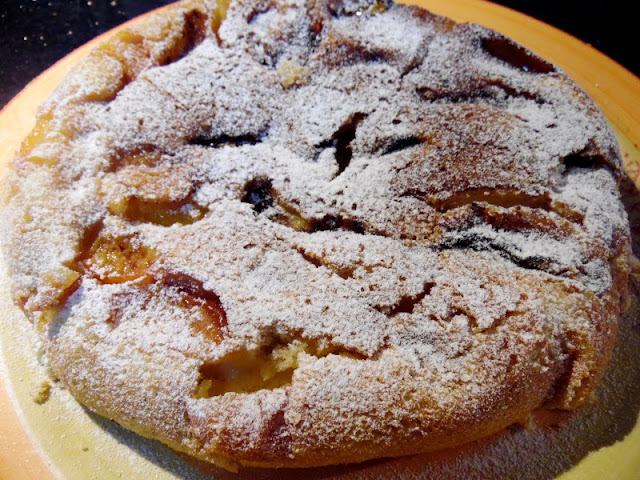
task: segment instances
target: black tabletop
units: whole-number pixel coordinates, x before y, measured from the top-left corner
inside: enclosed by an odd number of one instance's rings
[[[34,77],[71,51],[101,33],[148,10],[171,3],[171,0],[2,0],[0,7],[0,108],[4,105]],[[636,28],[634,14],[618,0],[562,0],[558,1],[530,0],[500,0],[496,3],[521,11],[555,26],[591,44],[636,74],[640,76],[640,56],[637,52]]]

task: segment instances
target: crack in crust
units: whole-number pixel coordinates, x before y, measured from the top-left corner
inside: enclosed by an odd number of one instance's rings
[[[425,86],[416,87],[416,91],[423,100],[435,103],[456,103],[460,104],[465,103],[473,104],[478,103],[498,103],[504,101],[499,94],[503,93],[508,99],[520,98],[532,101],[540,105],[544,105],[547,101],[536,93],[518,89],[505,83],[499,79],[492,79],[488,78],[482,80],[469,91],[453,92]]]
[[[460,249],[468,249],[481,252],[484,251],[494,251],[517,266],[526,269],[538,270],[548,272],[552,271],[556,275],[561,276],[565,272],[554,270],[548,259],[540,255],[524,256],[514,248],[509,245],[504,244],[495,238],[487,237],[471,232],[460,232],[457,238],[449,239],[442,241],[432,247],[437,250]]]
[[[432,282],[426,282],[421,291],[417,294],[412,296],[408,295],[403,295],[395,305],[389,306],[376,306],[375,309],[390,317],[394,317],[399,314],[403,313],[412,314],[416,305],[420,303],[423,299],[429,295],[432,289],[436,284]]]
[[[192,140],[190,144],[208,147],[219,147],[227,145],[233,146],[254,145],[265,141],[269,131],[268,127],[260,132],[253,134],[231,135],[222,134],[214,137],[204,136],[199,136]]]
[[[554,66],[507,38],[497,35],[491,38],[482,39],[482,48],[488,53],[523,71],[538,74],[548,74],[556,71]]]

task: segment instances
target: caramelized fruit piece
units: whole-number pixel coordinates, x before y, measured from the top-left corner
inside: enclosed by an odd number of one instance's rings
[[[50,113],[49,115],[43,116],[37,119],[36,124],[30,133],[22,143],[20,153],[24,155],[28,154],[34,147],[44,142],[47,135],[51,129],[50,125],[51,115]]]
[[[168,273],[161,268],[152,268],[159,255],[154,249],[143,244],[136,235],[122,236],[116,237],[102,234],[103,224],[99,222],[87,229],[80,245],[81,254],[74,261],[75,268],[83,273],[89,273],[103,283],[112,284],[137,281],[136,286],[144,291],[158,287],[175,292],[169,298],[171,302],[180,307],[192,311],[185,317],[190,319],[190,324],[193,329],[215,343],[221,343],[227,326],[226,314],[218,296],[213,292],[204,288],[201,282],[185,274],[175,273]],[[117,313],[108,321],[115,326],[120,324]],[[81,275],[77,272],[73,272],[75,279]]]
[[[58,269],[45,272],[40,277],[41,283],[47,286],[52,292],[39,302],[29,302],[27,310],[30,312],[41,312],[38,322],[39,326],[46,325],[55,318],[69,298],[77,289],[80,286],[81,280],[79,273],[71,269],[61,265]],[[24,303],[26,306],[26,298]]]
[[[307,219],[303,217],[299,211],[289,204],[287,203],[277,196],[274,196],[278,210],[277,214],[273,216],[270,220],[293,229],[299,232],[309,232],[311,228],[311,222]]]
[[[181,33],[176,36],[168,43],[167,48],[161,57],[157,59],[155,63],[163,65],[174,62],[185,56],[189,52],[196,46],[202,42],[206,36],[205,25],[207,19],[204,13],[196,9],[186,12],[184,18],[184,22],[181,29]]]
[[[177,24],[173,22],[162,24],[156,22],[154,31],[149,28],[141,33],[128,29],[118,33],[112,38],[98,47],[71,75],[67,81],[62,94],[73,103],[94,102],[106,102],[112,100],[127,83],[134,79],[145,69],[153,65],[160,65],[172,62],[182,57],[203,40],[205,36],[205,14],[197,9],[185,12],[183,21]],[[55,131],[52,127],[53,112],[49,111],[39,117],[36,125],[21,147],[21,154],[26,155],[36,146],[45,141],[63,142],[73,137],[73,132],[62,128]],[[37,163],[48,164],[56,163],[54,159],[33,156],[29,160]],[[162,49],[153,48],[148,42],[153,39],[167,42]]]
[[[20,154],[26,156],[37,146],[45,142],[58,142],[65,143],[73,136],[73,132],[70,127],[65,127],[58,129],[54,129],[53,124],[53,116],[50,112],[38,117],[36,124],[31,132],[25,139],[21,145]],[[27,157],[28,160],[33,161],[37,163],[41,162],[47,164],[56,163],[50,159],[46,159],[36,156],[32,157]]]
[[[162,277],[162,281],[165,286],[177,290],[180,299],[178,305],[185,308],[192,309],[196,309],[199,315],[192,320],[191,325],[195,330],[216,343],[220,343],[223,339],[227,328],[227,320],[225,311],[218,296],[213,292],[204,288],[203,283],[185,274],[177,273],[165,274]]]
[[[230,2],[230,0],[217,0],[216,2],[217,8],[212,12],[211,17],[211,30],[218,38],[218,32],[220,27],[222,23],[226,17]]]
[[[114,298],[119,298],[119,302],[112,308],[110,315],[106,322],[115,328],[119,326],[123,321],[127,321],[127,315],[121,306],[129,304],[129,298],[144,297],[146,305],[154,298],[162,298],[182,311],[177,317],[188,323],[191,329],[208,340],[217,344],[221,342],[227,334],[227,327],[226,314],[216,294],[203,288],[201,283],[186,274],[169,274],[161,269],[154,269],[153,277],[147,277],[147,282],[141,282],[130,284],[128,289],[121,293],[116,293]]]
[[[77,272],[64,266],[60,266],[58,269],[45,272],[41,276],[41,280],[55,289],[63,291],[66,290],[76,282],[81,275]]]
[[[138,77],[140,73],[151,66],[164,65],[174,62],[181,58],[201,42],[206,36],[206,14],[195,6],[193,9],[183,12],[177,12],[172,16],[167,16],[168,20],[160,21],[155,16],[137,27],[127,29],[120,32],[99,47],[100,51],[118,60],[122,65],[127,83]]]
[[[287,345],[278,345],[269,351],[237,352],[230,355],[220,362],[203,364],[200,369],[201,378],[195,392],[195,398],[208,398],[221,395],[227,392],[248,393],[264,389],[274,389],[290,383],[294,371],[298,365],[298,355],[308,347],[300,341],[295,341]]]
[[[152,281],[148,270],[158,256],[154,249],[144,245],[135,235],[114,237],[108,236],[99,236],[88,251],[88,256],[82,263],[87,270],[102,282],[108,284],[121,283],[135,280]]]
[[[102,179],[100,192],[110,213],[132,222],[150,223],[163,226],[170,226],[177,223],[185,225],[193,223],[203,218],[207,210],[192,202],[194,187],[188,168],[152,165],[160,160],[157,152],[142,153],[130,157],[126,156],[115,160],[111,167],[117,170]]]
[[[79,101],[98,102],[108,102],[114,99],[118,93],[126,84],[125,72],[121,64],[102,52],[97,51],[92,53],[85,63],[81,64],[82,71],[77,73],[79,86],[77,87],[83,93],[78,99]]]
[[[279,63],[277,72],[281,84],[283,88],[287,89],[295,85],[300,85],[301,83],[305,68],[293,61],[284,60]]]
[[[150,54],[149,47],[145,44],[144,37],[140,34],[135,33],[131,30],[124,30],[99,47],[101,51],[118,60],[123,67],[127,83],[136,78],[143,69],[149,65],[149,60]]]
[[[373,15],[377,15],[378,14],[383,13],[388,10],[389,6],[386,2],[380,2],[373,4],[369,9],[369,13]]]
[[[38,301],[34,301],[34,297],[23,297],[18,299],[20,307],[23,308],[39,332],[44,333],[49,325],[64,307],[68,300],[79,287],[81,284],[81,274],[74,270],[61,265],[58,269],[45,272],[41,275],[40,280],[41,284],[45,286],[46,293]]]
[[[549,212],[553,212],[571,222],[580,224],[583,220],[583,215],[561,202],[552,200],[548,194],[534,195],[511,189],[474,188],[454,193],[444,200],[426,196],[418,192],[410,192],[409,194],[417,198],[424,200],[430,205],[443,213],[447,211],[481,202],[494,207],[511,208],[518,208],[527,207],[531,209],[539,209]]]
[[[498,229],[514,232],[519,232],[538,231],[546,234],[561,241],[568,236],[575,235],[575,229],[570,219],[560,219],[549,216],[546,212],[542,212],[538,209],[529,209],[525,207],[518,206],[507,209],[493,205],[489,205],[478,203],[472,206],[473,212],[481,218],[484,223],[491,225]]]
[[[443,212],[477,202],[485,202],[489,204],[506,208],[521,206],[526,206],[530,208],[538,208],[549,210],[551,203],[550,199],[548,195],[531,195],[513,190],[503,189],[476,188],[458,192],[453,194],[445,200],[434,199],[428,198],[427,202],[439,211]]]
[[[249,393],[264,389],[274,389],[290,384],[294,373],[298,366],[299,357],[302,353],[320,358],[333,354],[354,359],[361,360],[367,358],[360,354],[344,350],[334,346],[319,347],[315,342],[295,339],[287,342],[276,340],[260,349],[249,351],[237,351],[216,362],[206,362],[199,368],[200,378],[194,393],[195,398],[208,398],[229,392],[244,393]]]
[[[91,53],[86,60],[71,72],[63,85],[58,88],[56,95],[60,98],[65,98],[66,102],[59,102],[55,107],[50,104],[46,105],[39,115],[35,127],[21,145],[21,155],[27,155],[38,145],[45,142],[65,143],[74,137],[78,128],[78,118],[82,116],[84,112],[82,104],[88,102],[107,102],[113,99],[125,84],[124,73],[120,63],[102,52],[97,51]],[[50,165],[57,163],[57,159],[38,156],[28,156],[27,160],[36,163]]]
[[[226,315],[221,306],[217,303],[208,302],[202,299],[188,295],[185,295],[180,302],[180,305],[189,309],[197,309],[199,315],[190,324],[196,331],[215,343],[219,343],[223,340],[224,336],[223,330],[226,325]]]
[[[130,221],[135,222],[151,223],[156,225],[165,226],[170,226],[176,224],[189,225],[203,218],[206,212],[206,210],[189,202],[188,199],[181,201],[157,201],[143,200],[137,197],[130,197],[109,205],[109,209],[110,213],[120,216]]]

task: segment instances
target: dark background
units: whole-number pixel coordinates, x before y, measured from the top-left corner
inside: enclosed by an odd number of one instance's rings
[[[74,49],[101,33],[148,10],[170,3],[170,0],[0,0],[0,108],[4,105],[32,79],[48,67]],[[582,1],[566,0],[501,0],[496,3],[521,11],[557,27],[591,44],[636,74],[640,76],[640,55],[637,50],[638,36],[631,33],[640,31],[633,23],[634,17],[627,2],[625,8],[620,0],[586,0]]]

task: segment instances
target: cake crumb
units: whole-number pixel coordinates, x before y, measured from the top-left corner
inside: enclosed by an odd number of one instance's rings
[[[280,62],[278,69],[278,74],[281,86],[286,89],[303,82],[305,68],[293,61],[284,60]]]
[[[42,405],[48,401],[50,397],[51,391],[51,384],[46,380],[41,382],[39,386],[34,390],[32,396],[35,403],[39,405]]]

